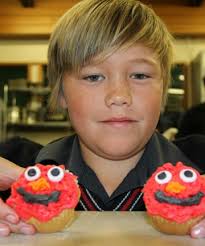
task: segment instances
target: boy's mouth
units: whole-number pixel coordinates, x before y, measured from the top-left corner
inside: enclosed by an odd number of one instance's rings
[[[129,124],[136,123],[137,121],[132,119],[128,117],[111,117],[113,118],[109,118],[105,120],[101,121],[103,123],[114,126],[124,126]]]
[[[130,121],[134,121],[134,120],[128,117],[114,117],[104,120],[104,122],[119,122]]]

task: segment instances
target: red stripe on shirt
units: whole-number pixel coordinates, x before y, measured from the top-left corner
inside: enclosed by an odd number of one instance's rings
[[[82,187],[80,186],[81,193],[81,197],[86,204],[89,210],[92,211],[97,211],[97,210],[93,205],[92,201],[90,199],[84,191]]]
[[[133,203],[136,199],[137,194],[141,193],[141,188],[137,188],[132,194],[129,198],[120,209],[120,211],[127,211],[128,209]]]

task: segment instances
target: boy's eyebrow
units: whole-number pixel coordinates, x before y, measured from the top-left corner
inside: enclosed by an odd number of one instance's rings
[[[134,63],[138,64],[136,63],[141,64],[139,63],[143,64],[141,63],[147,64],[156,68],[159,68],[160,66],[160,64],[156,61],[154,59],[146,58],[131,58],[131,59],[127,61],[130,63]],[[90,64],[89,64],[83,68],[88,67],[96,66],[101,63],[92,63]]]
[[[131,59],[130,62],[139,63],[148,63],[148,64],[153,66],[157,66],[160,64],[156,63],[158,62],[152,59],[146,58],[133,58],[135,59]]]

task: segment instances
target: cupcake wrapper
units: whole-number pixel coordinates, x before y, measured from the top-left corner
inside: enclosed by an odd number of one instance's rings
[[[178,223],[173,221],[167,220],[159,216],[149,216],[153,225],[158,231],[168,234],[179,235],[183,235],[190,234],[190,232],[191,228],[201,220],[204,218],[204,214],[203,216],[199,216],[195,218],[193,218],[183,223]]]
[[[36,230],[41,233],[49,233],[61,231],[65,229],[71,225],[75,218],[75,213],[74,209],[65,209],[57,216],[46,222],[42,222],[33,217],[31,218],[27,221],[26,222],[35,226]]]

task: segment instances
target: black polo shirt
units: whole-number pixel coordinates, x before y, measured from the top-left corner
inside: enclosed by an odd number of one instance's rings
[[[81,191],[81,197],[76,210],[87,210],[110,211],[115,211],[119,210],[123,211],[127,210],[134,211],[145,210],[142,195],[142,188],[146,181],[156,169],[159,166],[167,162],[175,163],[181,161],[196,168],[192,162],[173,144],[166,140],[163,136],[156,132],[155,132],[147,144],[144,152],[138,163],[137,162],[135,168],[131,170],[122,182],[113,193],[110,197],[108,195],[92,169],[83,160],[77,135],[66,137],[46,145],[39,153],[36,159],[36,163],[40,163],[49,164],[53,163],[58,164],[64,164],[66,168],[78,176],[78,180]]]

